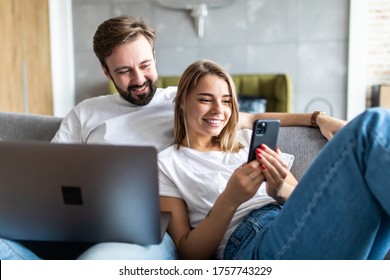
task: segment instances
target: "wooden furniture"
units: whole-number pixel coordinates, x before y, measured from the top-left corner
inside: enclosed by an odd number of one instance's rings
[[[48,0],[0,0],[0,29],[1,39],[0,58],[1,62],[0,73],[0,111],[25,112],[40,114],[53,115],[51,71],[50,46],[49,17],[49,5]]]

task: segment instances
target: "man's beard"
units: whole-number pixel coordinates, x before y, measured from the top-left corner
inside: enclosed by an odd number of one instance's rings
[[[130,103],[139,106],[143,106],[149,104],[150,102],[153,98],[157,89],[157,80],[154,84],[149,80],[147,80],[143,85],[139,86],[137,85],[129,86],[127,90],[125,91],[121,89],[114,83],[115,86],[119,94],[126,100]],[[145,87],[143,86],[147,86],[148,90],[145,94],[131,94],[132,90],[136,90]]]

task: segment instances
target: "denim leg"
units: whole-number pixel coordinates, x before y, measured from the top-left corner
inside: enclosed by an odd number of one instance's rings
[[[14,241],[9,240],[0,238],[0,259],[3,260],[37,260],[39,259],[35,254],[19,243]]]
[[[368,259],[374,260],[372,259],[383,259],[383,255],[384,256],[389,252],[390,252],[389,244],[390,228],[390,221],[389,216],[386,217],[387,214],[385,212],[381,215],[383,220],[379,229],[369,255]]]
[[[236,259],[237,260],[247,259],[251,259],[250,243],[253,242],[254,237],[259,235],[266,231],[267,227],[278,215],[282,208],[280,205],[272,204],[254,210],[249,213],[237,227],[231,235],[225,247],[223,259],[228,260]]]
[[[251,258],[280,259],[361,259],[374,258],[383,259],[390,245],[390,111],[376,108],[368,110],[353,120],[334,137],[322,150],[304,176],[278,216],[269,226],[266,231],[259,232],[246,250],[252,254]]]
[[[165,234],[161,243],[156,245],[143,246],[134,244],[120,243],[101,243],[94,245],[79,256],[79,260],[156,260],[166,260],[177,259],[177,255],[176,248],[173,241],[169,235]],[[21,244],[17,242],[0,238],[0,260],[37,260],[41,259],[31,251]]]
[[[81,260],[170,260],[177,259],[177,255],[176,248],[173,241],[170,236],[166,233],[161,243],[156,245],[143,246],[134,244],[122,243],[109,242],[105,243],[100,243],[93,246],[84,252],[78,259]]]

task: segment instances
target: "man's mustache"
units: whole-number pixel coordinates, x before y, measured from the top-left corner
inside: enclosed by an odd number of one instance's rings
[[[146,81],[141,85],[132,85],[128,87],[128,91],[130,92],[132,90],[137,90],[144,87],[145,86],[149,86],[151,85],[150,81]]]

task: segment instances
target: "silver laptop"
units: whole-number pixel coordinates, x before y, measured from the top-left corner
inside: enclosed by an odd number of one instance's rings
[[[30,143],[14,143],[0,142],[0,237],[16,240],[89,242],[125,242],[143,245],[160,243],[170,217],[168,213],[160,213],[159,206],[157,155],[156,149],[152,147],[70,144]]]

